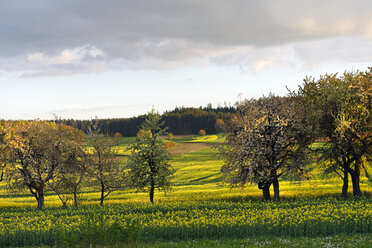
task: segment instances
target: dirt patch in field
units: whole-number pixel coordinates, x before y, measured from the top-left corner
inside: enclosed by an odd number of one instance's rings
[[[203,143],[178,143],[180,144],[175,144],[175,146],[167,149],[169,152],[174,155],[181,155],[196,151],[207,147],[207,145]]]

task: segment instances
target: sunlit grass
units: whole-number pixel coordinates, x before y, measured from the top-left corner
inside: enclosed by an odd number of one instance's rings
[[[194,137],[188,142],[215,142],[217,140],[218,136],[216,135],[206,135],[204,136],[200,136]]]

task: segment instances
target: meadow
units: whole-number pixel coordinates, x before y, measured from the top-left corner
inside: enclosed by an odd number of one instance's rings
[[[210,145],[224,140],[223,135],[209,135],[202,137],[187,136],[175,137],[173,141],[175,145],[168,149],[174,154],[172,165],[176,170],[174,177],[172,190],[165,193],[156,191],[154,204],[149,203],[148,193],[129,189],[114,192],[106,199],[103,207],[98,206],[99,194],[88,188],[84,189],[80,207],[62,208],[57,196],[50,192],[46,197],[45,210],[36,210],[36,200],[27,192],[7,192],[3,183],[0,190],[0,247],[42,246],[73,247],[105,246],[160,247],[337,247],[369,247],[372,242],[372,186],[363,173],[361,180],[361,188],[364,196],[359,199],[350,198],[346,200],[340,198],[342,181],[334,175],[324,176],[318,165],[312,164],[310,168],[312,175],[310,180],[300,182],[285,180],[280,181],[281,202],[264,202],[261,198],[262,192],[253,184],[242,188],[232,188],[224,184],[220,169],[223,163],[218,154]],[[125,161],[125,146],[134,138],[122,138],[117,148]]]

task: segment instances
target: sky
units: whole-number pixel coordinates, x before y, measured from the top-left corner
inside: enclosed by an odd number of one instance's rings
[[[327,73],[341,73],[345,71],[367,70],[372,60],[372,1],[366,0],[262,0],[258,1],[236,0],[65,0],[0,0],[0,119],[53,119],[54,115],[64,118],[84,119],[99,118],[122,118],[144,114],[154,108],[160,112],[178,107],[205,106],[210,102],[214,106],[234,105],[239,99],[239,94],[244,98],[256,98],[270,93],[285,95],[288,88],[295,91],[307,75],[316,78]]]

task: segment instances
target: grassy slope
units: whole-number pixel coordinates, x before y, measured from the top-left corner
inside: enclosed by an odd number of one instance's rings
[[[209,145],[214,142],[223,142],[223,135],[218,135],[217,138],[209,139],[210,136],[203,138],[189,136],[175,136],[173,142],[177,145],[170,149],[175,155],[171,163],[176,170],[173,180],[174,188],[165,195],[164,193],[156,192],[155,200],[159,202],[164,202],[178,200],[225,200],[241,198],[261,198],[261,192],[254,184],[246,186],[244,190],[227,187],[220,187],[223,183],[223,176],[220,171],[223,161],[219,159],[217,151],[213,150]],[[331,175],[326,177],[321,174],[321,170],[317,165],[313,165],[312,175],[313,179],[308,181],[302,182],[280,181],[280,192],[283,199],[289,198],[308,197],[317,197],[329,195],[339,195],[342,187],[342,182],[337,176]],[[0,207],[34,207],[36,203],[34,197],[30,195],[28,191],[14,193],[6,191],[4,184],[0,184]],[[148,201],[147,193],[130,190],[115,192],[107,198],[106,203],[144,202]],[[89,189],[85,189],[83,205],[97,204],[98,194]],[[50,193],[46,197],[45,207],[52,207],[60,205],[59,199],[54,194]],[[361,188],[366,194],[371,195],[372,191],[371,183],[363,175],[361,178]],[[121,139],[118,148],[121,154],[126,154],[125,148],[128,143],[135,139],[132,137],[126,137]],[[350,179],[350,190],[352,190]],[[202,142],[204,138],[207,142]],[[192,142],[196,140],[200,142]]]

